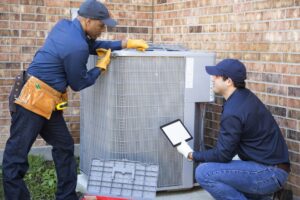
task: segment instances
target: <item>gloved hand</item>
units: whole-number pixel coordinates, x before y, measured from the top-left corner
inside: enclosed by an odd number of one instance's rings
[[[98,57],[98,59],[96,65],[96,67],[98,67],[103,70],[105,71],[110,62],[111,50],[112,49],[107,49],[100,48],[96,49],[96,50]]]
[[[190,160],[188,157],[189,153],[194,152],[191,148],[187,143],[186,141],[182,141],[180,145],[177,146],[177,151],[180,153],[186,158]]]
[[[148,48],[149,48],[148,44],[143,40],[129,39],[128,39],[127,43],[127,47],[125,48],[134,48],[140,51],[144,51]]]

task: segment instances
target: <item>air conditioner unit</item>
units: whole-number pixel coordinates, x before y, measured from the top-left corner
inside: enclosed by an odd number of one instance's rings
[[[188,161],[181,156],[160,130],[160,126],[176,119],[181,119],[192,134],[196,133],[195,128],[200,123],[197,116],[197,102],[212,102],[214,98],[211,79],[205,71],[205,66],[215,64],[215,54],[192,51],[152,51],[140,52],[127,50],[113,51],[113,56],[108,70],[103,72],[95,84],[81,92],[80,141],[80,170],[88,176],[92,159],[123,159],[155,164],[159,164],[158,190],[165,190],[189,188],[193,187],[193,163]],[[97,56],[90,56],[88,66],[93,69],[97,60]],[[188,143],[193,147],[194,141]]]

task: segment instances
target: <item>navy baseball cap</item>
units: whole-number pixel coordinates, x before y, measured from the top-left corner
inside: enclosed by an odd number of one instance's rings
[[[222,76],[226,76],[232,79],[233,81],[238,82],[244,82],[246,78],[246,69],[243,63],[236,59],[224,59],[224,60],[220,62],[215,66],[206,66],[206,71],[209,75]]]
[[[82,3],[78,11],[78,15],[87,18],[96,19],[100,20],[106,25],[111,27],[115,27],[117,25],[117,21],[111,18],[109,13],[108,10],[105,5],[95,0],[86,0],[86,1]]]

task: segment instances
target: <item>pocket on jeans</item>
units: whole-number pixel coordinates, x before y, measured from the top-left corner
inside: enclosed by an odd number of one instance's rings
[[[257,186],[258,190],[257,189],[258,194],[263,195],[267,194],[271,194],[277,191],[282,187],[280,183],[274,174],[273,174],[267,178],[265,178],[257,182]]]

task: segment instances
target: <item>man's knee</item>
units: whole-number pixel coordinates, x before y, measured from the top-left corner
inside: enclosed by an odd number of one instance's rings
[[[201,164],[196,168],[195,175],[196,180],[200,185],[207,182],[208,178],[209,178],[208,174],[211,169],[210,164],[208,163],[204,163],[202,164]]]

